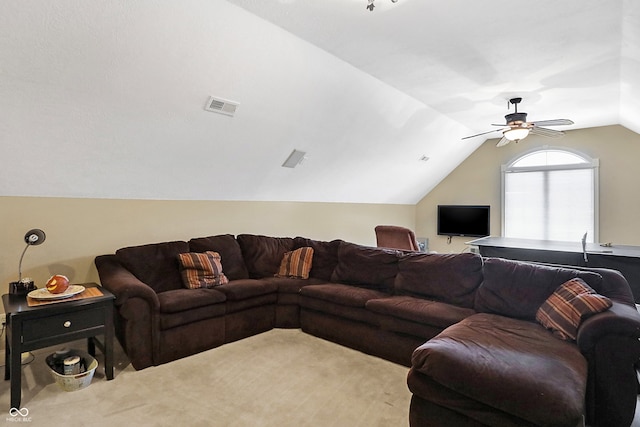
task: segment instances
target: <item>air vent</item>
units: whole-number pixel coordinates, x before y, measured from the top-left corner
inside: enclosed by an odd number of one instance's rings
[[[306,152],[301,151],[297,150],[294,149],[286,160],[282,165],[282,167],[293,168],[302,163],[305,159]]]
[[[235,113],[239,104],[236,102],[214,97],[210,97],[205,108],[205,110],[231,116],[234,116]]]

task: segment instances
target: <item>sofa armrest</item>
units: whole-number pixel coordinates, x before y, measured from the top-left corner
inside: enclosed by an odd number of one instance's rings
[[[116,296],[115,304],[116,308],[115,316],[116,334],[134,368],[138,370],[157,364],[157,356],[159,352],[159,300],[157,295],[151,287],[138,279],[119,262],[115,255],[103,255],[96,257],[95,262],[102,285]]]
[[[640,315],[636,308],[619,302],[613,301],[612,307],[606,311],[592,316],[583,321],[578,330],[577,337],[577,343],[582,353],[588,353],[602,338],[611,336],[626,337],[637,340],[640,339]]]
[[[106,288],[116,296],[115,304],[122,307],[130,298],[140,298],[147,302],[152,312],[158,312],[160,306],[158,297],[154,290],[149,286],[137,278],[118,261],[115,255],[102,255],[95,258],[95,264],[97,268],[102,286]]]
[[[609,310],[590,317],[583,322],[578,330],[577,343],[589,365],[587,387],[585,399],[587,410],[587,424],[597,426],[628,426],[633,419],[637,400],[638,387],[636,369],[640,356],[640,316],[635,307],[615,301]]]

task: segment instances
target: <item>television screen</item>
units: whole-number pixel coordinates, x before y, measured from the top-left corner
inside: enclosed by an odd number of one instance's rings
[[[452,205],[439,205],[437,219],[437,235],[458,236],[483,237],[490,235],[490,206],[486,205],[482,206]]]

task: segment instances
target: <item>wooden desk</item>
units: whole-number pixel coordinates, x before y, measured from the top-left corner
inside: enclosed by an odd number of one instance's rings
[[[21,393],[21,353],[84,338],[88,338],[88,352],[94,357],[96,345],[105,356],[105,374],[108,380],[113,379],[113,302],[115,298],[106,288],[99,287],[101,295],[87,298],[68,300],[30,306],[25,295],[3,294],[2,299],[6,315],[5,354],[5,380],[11,379],[11,408],[20,409]],[[83,284],[87,289],[97,287],[96,283]],[[104,334],[104,342],[97,341],[96,336]]]
[[[625,277],[629,283],[636,303],[640,303],[640,246],[614,245],[610,247],[606,247],[593,243],[586,243],[586,262],[581,241],[571,242],[566,242],[496,237],[486,237],[467,242],[468,245],[478,246],[481,255],[488,257],[499,257],[518,260],[599,268],[607,268],[620,271]]]

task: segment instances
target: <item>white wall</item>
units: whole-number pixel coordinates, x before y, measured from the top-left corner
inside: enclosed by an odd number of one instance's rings
[[[414,203],[425,194],[425,185],[455,166],[441,161],[426,165],[418,160],[425,153],[442,160],[465,154],[452,146],[432,153],[429,147],[433,129],[443,132],[460,126],[405,94],[287,32],[223,0],[157,1],[153,0],[31,1],[0,1],[0,142],[4,151],[0,157],[0,195],[11,196],[128,198],[133,199],[366,202],[379,203]],[[203,110],[210,94],[241,103],[234,118]],[[308,152],[308,160],[300,167],[291,170],[280,166],[294,148]],[[403,186],[393,184],[380,171],[403,175]]]

